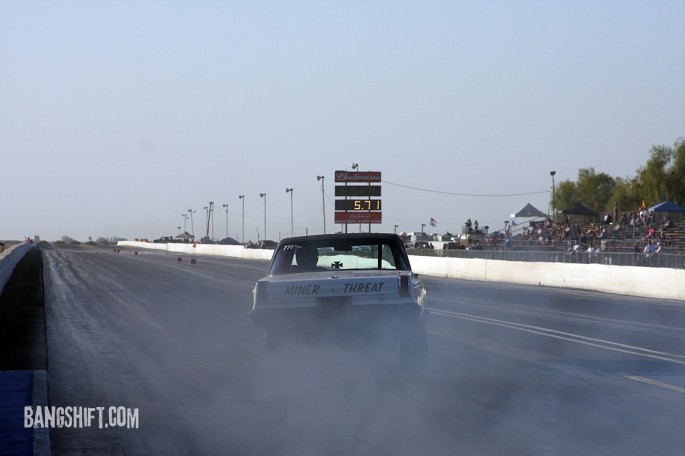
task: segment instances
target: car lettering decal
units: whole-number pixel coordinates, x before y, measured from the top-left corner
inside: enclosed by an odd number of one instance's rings
[[[348,294],[363,293],[370,293],[381,292],[382,288],[384,284],[382,281],[377,283],[344,283],[344,293]]]
[[[318,295],[320,287],[319,285],[294,285],[292,286],[287,286],[285,289],[285,296],[302,295]]]

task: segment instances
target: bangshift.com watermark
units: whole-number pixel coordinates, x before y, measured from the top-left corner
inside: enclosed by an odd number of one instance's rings
[[[120,406],[98,407],[67,406],[63,407],[47,406],[24,406],[24,428],[96,428],[101,429],[116,428],[139,429],[139,409]]]

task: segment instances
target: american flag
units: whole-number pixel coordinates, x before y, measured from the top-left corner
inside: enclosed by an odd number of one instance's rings
[[[434,227],[437,226],[437,222],[436,219],[432,218],[430,220],[430,226]]]

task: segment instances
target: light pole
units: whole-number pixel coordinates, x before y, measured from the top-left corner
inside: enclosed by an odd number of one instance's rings
[[[554,177],[556,173],[554,170],[549,172],[552,178],[552,185],[553,183],[552,192],[552,205],[551,203],[552,209],[553,221],[556,222],[555,205],[555,186]]]
[[[260,193],[260,197],[263,197],[264,199],[264,224],[263,239],[265,240],[267,239],[266,232],[266,208],[267,202],[266,198],[267,194],[265,193]]]
[[[193,209],[188,209],[189,215],[190,213],[191,223],[191,234],[193,238],[194,241],[195,239],[194,232],[194,228],[193,213],[197,212],[192,210]]]
[[[209,208],[210,207],[206,206],[204,208],[206,212],[206,236],[208,239],[209,235]]]
[[[184,223],[183,228],[184,232],[187,232],[187,220],[189,216],[187,213],[182,213],[181,217],[182,216],[184,220]]]
[[[214,202],[209,201],[209,218],[211,221],[211,241],[213,244],[214,240],[214,220],[213,213],[214,209],[213,208]]]
[[[421,243],[421,247],[423,247],[424,239],[425,238],[424,231],[425,224],[421,224]]]
[[[324,186],[324,182],[325,176],[319,175],[321,176],[317,176],[317,181],[321,181],[322,202],[323,212],[323,233],[326,234],[326,228],[325,207]]]
[[[226,216],[226,235],[227,239],[229,237],[228,224],[228,204],[223,204],[223,206],[221,207],[225,208]]]
[[[394,234],[397,234],[397,230],[398,226],[396,223],[394,226]]]
[[[245,238],[244,232],[245,234],[244,227],[244,195],[239,195],[239,199],[243,200],[242,201],[242,236],[241,243],[245,244],[244,236]]]
[[[291,236],[294,236],[294,232],[293,213],[293,188],[286,188],[286,193],[290,193],[291,211]]]

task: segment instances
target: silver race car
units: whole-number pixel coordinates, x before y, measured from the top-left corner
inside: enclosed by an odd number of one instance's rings
[[[266,332],[267,349],[271,350],[280,346],[284,338],[299,338],[313,345],[333,340],[348,345],[367,344],[374,341],[399,344],[400,356],[406,360],[418,360],[426,354],[425,318],[427,314],[425,288],[412,271],[402,240],[397,235],[356,233],[297,237],[282,240],[275,250],[267,276],[257,282],[253,292],[253,306],[248,315],[254,326]]]

